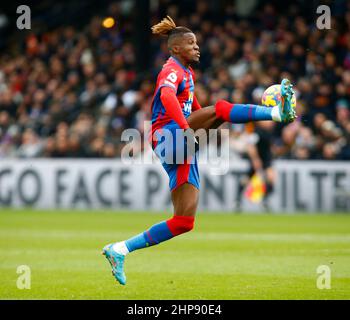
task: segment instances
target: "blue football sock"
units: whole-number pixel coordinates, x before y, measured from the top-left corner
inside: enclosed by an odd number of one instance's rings
[[[273,120],[272,119],[272,109],[273,108],[256,105],[246,104],[232,104],[232,108],[229,115],[230,116],[230,120],[234,123],[245,123],[251,121]]]
[[[157,224],[153,225],[150,229],[131,238],[125,241],[125,243],[129,251],[130,252],[139,249],[154,245],[167,240],[168,240],[174,237],[170,230],[165,220]]]
[[[215,105],[215,110],[217,118],[226,121],[233,123],[245,123],[251,121],[273,120],[273,112],[274,108],[266,107],[258,105],[246,104],[234,104],[224,100],[219,100]]]

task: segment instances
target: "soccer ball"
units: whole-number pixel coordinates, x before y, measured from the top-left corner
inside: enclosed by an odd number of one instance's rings
[[[269,87],[265,90],[262,96],[262,105],[269,107],[273,107],[278,105],[279,101],[281,101],[281,85],[277,84]],[[296,106],[296,100],[295,93],[292,97],[292,107],[295,108]]]

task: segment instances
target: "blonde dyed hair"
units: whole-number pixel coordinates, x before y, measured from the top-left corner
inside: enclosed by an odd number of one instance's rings
[[[168,17],[162,19],[159,23],[151,27],[152,32],[153,34],[164,35],[169,35],[171,31],[176,29],[176,25],[173,19],[169,16],[166,16]]]
[[[173,19],[169,16],[164,17],[159,23],[151,27],[152,33],[157,35],[161,35],[168,36],[168,40],[170,40],[170,38],[175,38],[173,37],[181,36],[186,33],[192,33],[192,32],[189,28],[181,26],[176,26],[176,24]]]

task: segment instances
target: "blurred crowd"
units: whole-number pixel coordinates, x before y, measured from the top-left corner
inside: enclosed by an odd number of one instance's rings
[[[43,33],[31,33],[19,44],[15,53],[6,52],[0,53],[0,158],[13,157],[27,158],[34,157],[119,157],[125,142],[121,142],[121,134],[125,128],[135,128],[144,133],[144,121],[150,119],[150,109],[156,76],[168,56],[166,40],[155,37],[151,37],[152,66],[140,76],[135,67],[137,60],[136,51],[131,39],[134,27],[119,3],[112,3],[105,14],[123,22],[110,29],[104,28],[101,23],[102,17],[94,16],[85,28],[65,26]],[[311,159],[350,160],[350,8],[348,2],[342,0],[333,12],[331,30],[317,30],[315,20],[309,21],[303,17],[302,8],[291,4],[285,14],[278,13],[272,4],[258,5],[248,17],[240,16],[233,4],[226,5],[219,20],[206,1],[197,1],[195,10],[183,14],[175,2],[165,1],[168,10],[153,9],[150,19],[150,25],[157,23],[165,13],[173,17],[177,24],[189,27],[195,32],[201,49],[201,63],[196,67],[196,94],[202,106],[212,105],[219,99],[225,99],[237,103],[249,103],[260,104],[263,90],[287,77],[293,82],[296,91],[298,120],[286,126],[278,125],[274,128],[272,152],[276,158],[289,159]],[[245,127],[226,125],[231,129],[235,140],[247,133]],[[233,142],[232,153],[242,153]]]

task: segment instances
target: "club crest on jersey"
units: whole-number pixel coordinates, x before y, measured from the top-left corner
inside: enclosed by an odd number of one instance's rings
[[[177,81],[177,74],[176,76],[175,72],[170,73],[167,77],[167,79],[174,83]]]

